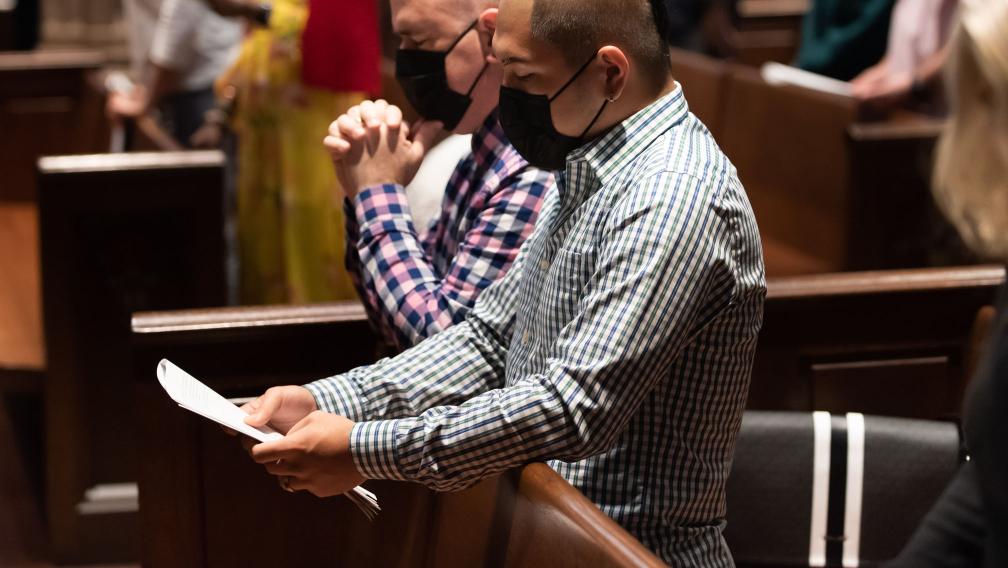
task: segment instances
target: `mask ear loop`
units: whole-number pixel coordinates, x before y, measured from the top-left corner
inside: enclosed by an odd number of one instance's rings
[[[449,52],[450,53],[465,36],[476,27],[478,20],[474,20],[454,41],[445,52],[446,57]],[[472,92],[480,79],[485,73],[488,67],[489,63],[485,63],[481,70],[468,89],[465,94],[466,97],[470,97]]]
[[[451,52],[464,37],[477,26],[478,20],[474,20],[461,34],[457,36],[455,40],[450,45],[446,51],[445,49],[445,54]]]
[[[574,82],[577,78],[594,60],[597,55],[596,51],[578,70],[553,96],[548,99],[550,103],[556,98]],[[608,99],[604,99],[603,103],[594,117],[578,138],[583,138],[599,118],[605,109],[609,101]]]
[[[477,84],[481,78],[485,73],[487,69],[489,64],[485,63],[480,72],[474,80],[469,88],[466,93],[466,97],[470,97],[472,92]]]
[[[589,58],[567,82],[551,97],[548,99],[550,103],[570,86],[578,77],[594,60],[597,54],[597,51]]]
[[[583,139],[588,132],[599,118],[605,109],[610,100],[605,99],[599,110],[593,119],[583,131],[578,138]]]

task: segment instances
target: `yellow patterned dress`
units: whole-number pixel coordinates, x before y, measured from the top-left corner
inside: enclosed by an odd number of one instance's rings
[[[237,228],[240,264],[240,300],[244,304],[330,301],[357,297],[344,266],[342,196],[329,155],[321,143],[332,120],[365,98],[365,93],[340,93],[303,87],[300,78],[301,61],[300,38],[307,19],[307,3],[296,0],[276,0],[274,4],[269,28],[252,30],[245,40],[235,64],[217,81],[218,91],[236,89],[232,126],[238,138],[237,163]]]

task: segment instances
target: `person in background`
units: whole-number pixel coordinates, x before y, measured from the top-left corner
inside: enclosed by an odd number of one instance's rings
[[[139,83],[130,91],[110,94],[107,103],[107,112],[112,119],[136,118],[158,108],[168,131],[179,144],[190,147],[192,136],[203,123],[205,113],[215,106],[213,86],[215,80],[227,67],[235,57],[242,33],[240,21],[221,17],[200,0],[127,0],[124,7],[129,24],[132,66]]]
[[[801,32],[801,43],[795,65],[805,70],[845,81],[853,78],[884,56],[890,24],[890,17],[894,0],[814,0],[802,23]]]
[[[947,76],[950,117],[938,145],[934,177],[935,199],[959,230],[965,241],[979,253],[1003,263],[1008,257],[1008,32],[1008,3],[1003,0],[962,0],[960,20],[951,43]],[[986,346],[985,358],[972,380],[966,399],[963,427],[970,457],[922,523],[900,555],[887,568],[1002,568],[1008,565],[1008,381],[1008,294],[1002,289],[996,319]]]
[[[331,151],[344,191],[348,269],[373,322],[389,342],[401,347],[410,346],[464,319],[483,290],[505,274],[534,225],[543,196],[552,184],[551,173],[529,166],[508,141],[499,122],[497,108],[501,71],[499,63],[486,61],[487,37],[477,33],[474,22],[483,9],[497,4],[492,0],[392,0],[392,24],[402,43],[397,53],[397,77],[414,109],[425,119],[410,129],[412,138],[387,155],[365,153],[363,147],[382,126],[403,129],[401,110],[381,100],[355,106],[333,123],[325,145]],[[414,224],[405,190],[442,127],[457,133],[472,133],[471,151],[458,163],[444,191],[440,213],[423,233]]]
[[[251,30],[234,65],[217,81],[219,94],[233,93],[233,109],[227,120],[237,136],[237,227],[240,262],[240,301],[246,304],[334,301],[354,298],[354,287],[344,268],[343,219],[337,195],[341,192],[328,154],[320,144],[333,117],[380,91],[379,46],[376,8],[373,2],[328,0],[275,0],[260,17],[264,25]]]
[[[936,88],[947,53],[946,47],[959,0],[899,0],[893,12],[887,50],[884,57],[852,80],[853,94],[864,103],[883,110],[892,108],[906,102],[927,104],[933,102],[933,96],[941,91]]]

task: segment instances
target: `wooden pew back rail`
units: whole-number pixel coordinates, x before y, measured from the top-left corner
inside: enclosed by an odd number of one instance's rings
[[[287,495],[217,427],[178,409],[158,387],[153,372],[160,357],[171,359],[226,395],[254,395],[272,385],[302,383],[369,362],[378,345],[360,305],[353,304],[198,310],[134,315],[134,371],[141,439],[140,490],[144,564],[150,566],[317,565],[321,564],[401,566],[653,564],[657,561],[542,464],[488,480],[460,493],[434,494],[416,485],[386,482],[368,484],[379,496],[386,513],[368,525],[345,499],[320,500],[304,495]],[[770,280],[764,327],[756,355],[749,406],[762,409],[856,411],[907,416],[955,413],[965,380],[962,370],[963,353],[971,343],[973,315],[993,300],[994,291],[1004,280],[1004,269],[984,266],[790,278]],[[920,366],[900,364],[912,355],[925,361],[942,361],[935,389],[919,388]],[[829,362],[875,360],[880,354],[899,357],[880,369],[858,366],[823,368]],[[886,373],[900,378],[898,390],[878,381]],[[920,396],[907,401],[907,380]]]

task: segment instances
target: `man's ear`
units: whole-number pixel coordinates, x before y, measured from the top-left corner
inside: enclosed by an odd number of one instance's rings
[[[608,45],[601,48],[598,52],[598,57],[602,60],[605,65],[606,74],[605,81],[605,96],[611,101],[617,100],[622,94],[627,84],[629,77],[630,61],[622,50],[616,46]]]
[[[498,12],[498,8],[488,8],[479,16],[477,24],[477,33],[479,34],[481,46],[484,51],[484,55],[488,63],[499,63],[493,53],[492,46],[492,40],[495,32]]]

